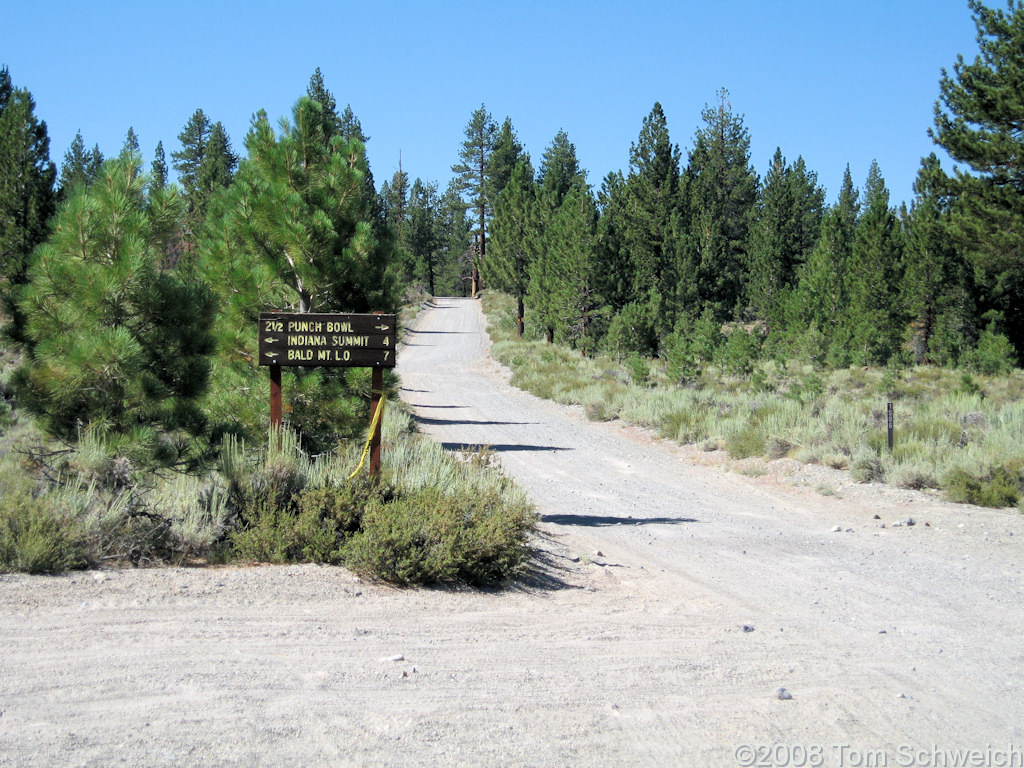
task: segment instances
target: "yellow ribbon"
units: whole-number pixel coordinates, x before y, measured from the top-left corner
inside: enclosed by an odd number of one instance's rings
[[[365,461],[370,449],[371,442],[380,422],[383,412],[385,396],[383,392],[372,391],[372,394],[380,394],[377,408],[372,418],[369,433],[358,465],[351,475],[346,479],[350,481],[357,475],[364,465]]]

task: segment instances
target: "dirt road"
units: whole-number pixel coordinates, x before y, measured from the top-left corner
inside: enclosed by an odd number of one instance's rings
[[[314,566],[100,572],[51,577],[0,576],[0,765],[381,765],[679,766],[1024,765],[1024,519],[1018,512],[949,505],[925,494],[852,484],[841,474],[779,462],[760,478],[740,475],[718,459],[655,441],[638,431],[587,422],[577,413],[513,390],[487,353],[478,303],[441,299],[419,317],[399,362],[403,391],[425,430],[451,447],[490,444],[504,467],[529,489],[543,520],[536,567],[524,583],[505,591],[398,590],[362,583],[341,569]],[[971,749],[989,762],[967,763]],[[814,489],[824,483],[837,494],[825,496]]]

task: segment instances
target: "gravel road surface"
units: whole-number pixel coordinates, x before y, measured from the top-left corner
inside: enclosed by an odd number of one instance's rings
[[[851,766],[1024,765],[1024,515],[948,504],[929,494],[851,483],[845,473],[779,460],[747,476],[741,463],[664,443],[639,430],[588,422],[579,413],[510,388],[506,373],[490,359],[478,302],[440,298],[417,319],[399,359],[403,393],[425,431],[452,449],[487,444],[535,500],[542,520],[534,565],[524,581],[505,590],[401,590],[363,582],[343,569],[315,566],[114,570],[45,577],[0,576],[0,766],[350,766]]]

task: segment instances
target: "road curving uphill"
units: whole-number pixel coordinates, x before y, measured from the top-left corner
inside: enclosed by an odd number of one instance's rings
[[[478,302],[440,298],[415,321],[397,361],[403,392],[422,429],[452,450],[485,446],[535,500],[541,520],[536,561],[523,582],[501,591],[400,590],[361,582],[343,569],[312,566],[102,571],[49,577],[0,576],[0,765],[492,765],[533,766],[940,765],[976,749],[988,765],[1024,764],[1024,520],[1018,512],[947,504],[928,495],[877,486],[848,486],[832,497],[800,484],[801,469],[751,478],[692,458],[688,451],[616,425],[587,422],[579,413],[515,390],[490,357]]]

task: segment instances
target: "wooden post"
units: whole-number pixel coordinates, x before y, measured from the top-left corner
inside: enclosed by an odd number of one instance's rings
[[[371,437],[369,473],[371,477],[379,476],[381,465],[381,436],[383,429],[383,412]],[[375,366],[372,370],[371,383],[371,421],[379,406],[384,395],[383,376],[383,369]],[[374,311],[373,315],[382,315],[383,311]],[[398,354],[396,350],[393,354]]]
[[[371,477],[376,477],[380,474],[381,464],[381,435],[383,428],[383,414],[382,414],[371,437],[370,450],[370,460],[369,473]],[[383,370],[375,366],[372,370],[371,391],[371,420],[376,413],[383,396]]]
[[[271,385],[270,394],[270,414],[271,428],[277,433],[278,439],[278,449],[280,450],[282,442],[282,391],[281,380],[282,382],[281,366],[272,364],[269,368]]]
[[[893,450],[894,440],[894,414],[893,403],[889,402],[887,405],[887,436],[888,448],[890,452]]]

